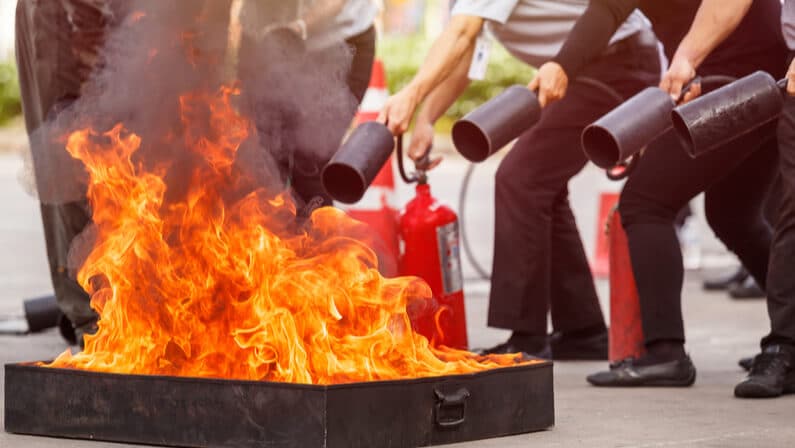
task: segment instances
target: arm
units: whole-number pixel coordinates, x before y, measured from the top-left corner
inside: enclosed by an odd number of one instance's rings
[[[664,76],[659,86],[670,93],[673,98],[678,99],[684,85],[696,77],[696,70],[709,54],[733,32],[748,12],[753,0],[703,0],[689,31],[678,47],[669,69]],[[685,101],[692,99],[700,94],[700,86],[694,86],[686,96]]]
[[[419,113],[417,119],[429,122],[434,123],[448,110],[469,85],[471,81],[468,76],[469,70],[469,65],[467,62],[471,60],[473,47],[463,58],[461,62],[456,66],[448,78],[431,92]]]
[[[569,78],[576,78],[586,65],[605,51],[612,37],[630,15],[640,4],[640,0],[591,0],[588,7],[572,29],[566,41],[558,54],[553,60],[561,66]]]
[[[433,90],[443,82],[464,59],[466,54],[471,53],[478,35],[483,27],[484,19],[475,16],[463,15],[455,15],[441,35],[433,44],[422,66],[410,83],[399,92],[388,100],[377,121],[385,123],[395,135],[400,135],[407,130],[418,104],[422,102]]]
[[[435,133],[434,124],[450,107],[470,84],[468,76],[469,64],[463,62],[458,64],[447,79],[431,92],[417,116],[408,153],[412,160],[420,160],[432,146]],[[472,50],[461,60],[466,61],[471,60]],[[435,167],[442,159],[437,159],[431,164],[431,168]]]
[[[565,96],[570,79],[576,78],[585,66],[604,51],[607,47],[611,38],[622,24],[639,5],[641,0],[592,0],[586,10],[576,23],[563,46],[556,57],[549,62],[541,66],[528,87],[532,90],[538,90],[539,98],[542,107],[552,102],[559,100]]]

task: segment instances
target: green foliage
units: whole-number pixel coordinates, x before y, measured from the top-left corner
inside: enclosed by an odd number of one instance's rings
[[[0,124],[13,117],[21,113],[20,93],[17,72],[15,64],[11,62],[0,63]]]
[[[512,56],[496,42],[492,49],[489,66],[485,80],[472,82],[470,86],[453,106],[447,111],[447,118],[451,120],[458,119],[476,107],[498,94],[505,88],[514,84],[528,84],[535,70]],[[390,92],[396,92],[408,83],[416,73],[423,61],[432,42],[418,35],[414,36],[386,37],[379,41],[378,53],[385,65]],[[469,60],[461,62],[469,64]]]

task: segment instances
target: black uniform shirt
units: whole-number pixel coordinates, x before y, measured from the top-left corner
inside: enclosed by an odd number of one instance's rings
[[[592,0],[588,8],[575,26],[558,55],[553,59],[562,66],[570,78],[575,78],[586,64],[604,51],[610,37],[632,11],[638,8],[651,20],[655,32],[665,48],[666,55],[670,58],[689,29],[701,2],[697,0]],[[704,75],[719,74],[742,76],[760,68],[778,76],[784,61],[786,50],[780,27],[781,5],[779,0],[755,0],[746,16],[732,35],[710,54],[699,69],[699,73]]]

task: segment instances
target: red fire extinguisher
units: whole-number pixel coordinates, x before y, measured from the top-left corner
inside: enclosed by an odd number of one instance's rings
[[[402,141],[398,139],[398,164],[401,175],[407,183],[417,183],[416,197],[407,204],[400,217],[400,231],[401,253],[399,269],[401,275],[420,277],[428,283],[433,293],[433,300],[409,303],[408,311],[415,331],[427,337],[433,346],[444,346],[460,349],[468,348],[463,286],[463,277],[460,253],[458,217],[452,209],[440,203],[432,196],[425,172],[429,163],[427,157],[416,163],[417,173],[410,177],[405,174],[402,161]]]

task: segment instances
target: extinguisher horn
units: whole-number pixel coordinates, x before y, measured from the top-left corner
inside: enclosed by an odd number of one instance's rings
[[[377,122],[368,122],[357,127],[332,159],[326,166],[321,174],[323,186],[332,198],[341,202],[351,204],[360,200],[390,156],[394,148],[394,137],[386,126]]]

